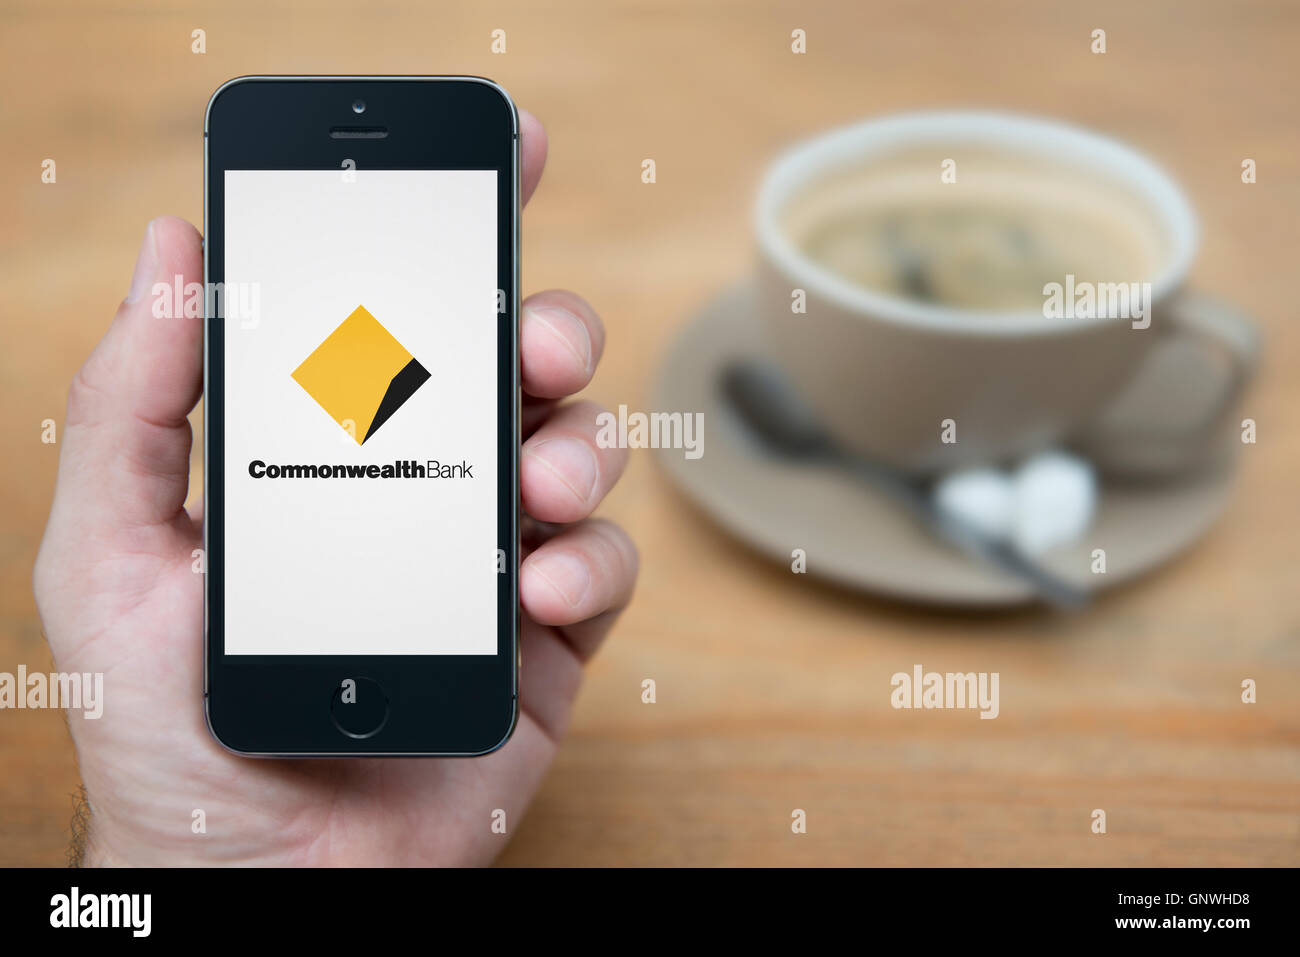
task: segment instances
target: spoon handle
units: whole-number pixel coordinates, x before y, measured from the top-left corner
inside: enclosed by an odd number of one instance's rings
[[[897,477],[888,470],[856,455],[842,453],[835,456],[839,463],[861,479],[891,496],[915,518],[940,538],[972,557],[994,566],[1032,586],[1039,597],[1052,606],[1065,609],[1078,609],[1088,604],[1090,597],[1086,591],[1062,579],[1032,559],[1008,544],[994,540],[968,524],[941,512],[922,489]]]

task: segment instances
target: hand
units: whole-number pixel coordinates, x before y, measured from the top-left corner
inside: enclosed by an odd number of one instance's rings
[[[149,225],[126,301],[71,385],[53,506],[35,567],[35,597],[59,671],[104,673],[104,713],[98,720],[68,713],[91,816],[84,861],[94,864],[466,865],[488,863],[506,840],[491,831],[493,809],[505,809],[508,832],[517,827],[566,727],[583,668],[630,597],[637,570],[636,550],[625,533],[608,522],[587,518],[625,468],[626,451],[596,447],[596,407],[589,403],[557,404],[589,383],[604,346],[602,322],[582,299],[568,292],[541,292],[524,301],[520,327],[523,390],[521,492],[526,518],[520,584],[522,619],[521,715],[513,738],[498,752],[476,759],[265,760],[236,757],[211,739],[203,716],[203,576],[192,571],[192,551],[201,545],[201,510],[185,511],[192,434],[187,419],[202,386],[202,320],[153,318],[149,293],[154,282],[202,282],[200,237],[193,227],[177,218],[162,218]],[[524,201],[540,179],[546,155],[546,134],[536,119],[521,111]],[[207,833],[191,833],[195,809],[203,810]]]

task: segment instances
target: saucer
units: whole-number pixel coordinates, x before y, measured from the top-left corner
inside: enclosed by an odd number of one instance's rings
[[[703,412],[703,455],[688,460],[681,449],[657,449],[658,463],[686,496],[733,535],[789,568],[794,548],[805,551],[807,573],[856,588],[899,599],[956,606],[1012,606],[1037,600],[1031,588],[1013,576],[974,560],[937,539],[900,510],[888,495],[836,468],[787,462],[764,450],[724,402],[717,387],[723,369],[733,360],[765,357],[761,330],[753,315],[755,292],[751,280],[745,280],[724,291],[698,313],[673,342],[652,386],[652,410]],[[1235,458],[1231,451],[1203,468],[1157,485],[1099,479],[1098,503],[1092,525],[1081,540],[1039,556],[1043,565],[1064,579],[1092,592],[1124,583],[1168,561],[1199,538],[1226,507]],[[1093,550],[1105,549],[1105,573],[1093,573]],[[1225,420],[1224,448],[1238,444],[1234,424]]]

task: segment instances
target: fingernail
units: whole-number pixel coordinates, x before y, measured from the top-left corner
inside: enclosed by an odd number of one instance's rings
[[[566,552],[544,553],[529,562],[530,566],[546,580],[570,607],[576,607],[585,597],[591,586],[590,568],[585,560]]]
[[[529,310],[531,316],[542,323],[554,335],[559,339],[574,356],[585,374],[590,374],[592,370],[592,342],[586,325],[576,314],[557,307],[544,307]]]
[[[154,231],[154,224],[152,220],[148,225],[143,239],[126,299],[126,303],[134,303],[142,299],[149,292],[157,273],[158,259]]]
[[[545,440],[529,448],[528,454],[546,467],[584,503],[589,501],[594,490],[598,469],[595,452],[587,442],[571,438],[555,438]]]

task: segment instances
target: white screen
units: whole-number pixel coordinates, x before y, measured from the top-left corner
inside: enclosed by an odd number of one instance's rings
[[[495,654],[497,650],[497,173],[493,171],[239,171],[225,171],[225,650],[227,654]],[[448,477],[344,477],[339,470],[412,461],[431,473],[430,461],[455,468]],[[385,397],[401,397],[421,373],[429,374],[378,428],[368,428]],[[331,477],[292,476],[314,466]],[[255,462],[265,463],[261,478],[249,474]],[[407,353],[419,366],[402,366]]]

